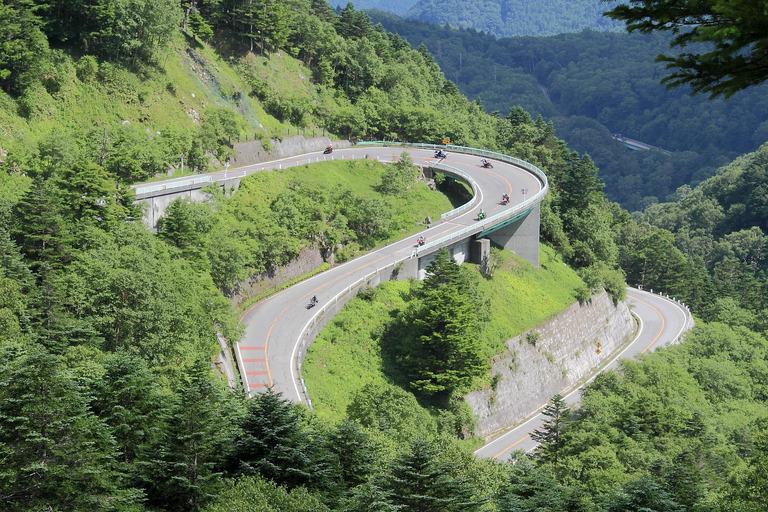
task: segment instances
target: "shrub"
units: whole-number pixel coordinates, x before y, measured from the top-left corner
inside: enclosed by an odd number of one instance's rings
[[[76,73],[79,80],[85,83],[93,81],[96,77],[99,70],[99,65],[95,56],[91,55],[85,55],[80,58],[76,65]]]

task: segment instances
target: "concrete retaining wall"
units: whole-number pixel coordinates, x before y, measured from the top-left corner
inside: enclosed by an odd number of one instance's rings
[[[625,302],[616,306],[605,292],[593,296],[591,301],[583,305],[575,304],[560,314],[528,332],[507,342],[508,350],[492,360],[492,375],[501,375],[495,390],[490,389],[473,392],[464,397],[476,416],[476,434],[485,437],[520,421],[546,404],[553,395],[573,386],[598,366],[635,331],[635,322]],[[601,343],[599,355],[597,351],[597,343]]]

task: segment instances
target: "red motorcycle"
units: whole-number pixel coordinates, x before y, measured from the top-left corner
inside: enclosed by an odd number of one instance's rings
[[[332,153],[333,149],[330,145],[326,147],[323,153],[324,154],[328,154]]]

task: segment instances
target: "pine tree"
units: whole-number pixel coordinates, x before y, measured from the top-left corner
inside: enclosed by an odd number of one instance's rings
[[[541,444],[538,452],[543,459],[557,464],[559,451],[563,447],[564,441],[563,435],[567,426],[566,423],[572,414],[564,399],[560,394],[555,394],[547,405],[542,413],[550,418],[542,427],[530,433],[530,437],[535,441]]]
[[[242,431],[236,440],[228,462],[229,471],[236,476],[243,475],[258,475],[290,488],[309,483],[311,478],[310,439],[291,403],[283,398],[281,393],[275,393],[271,389],[258,394],[247,402],[245,415],[238,424]]]
[[[476,498],[472,487],[467,479],[458,474],[458,463],[439,459],[439,452],[429,441],[418,439],[412,443],[408,450],[401,454],[393,463],[389,473],[384,479],[381,487],[391,492],[393,504],[401,506],[404,512],[442,512],[479,510],[484,501]]]
[[[175,510],[195,510],[221,490],[222,481],[220,469],[227,449],[235,439],[231,415],[236,414],[236,404],[227,391],[221,391],[213,381],[209,361],[201,361],[190,368],[187,382],[180,382],[170,411],[164,440],[144,460],[137,462],[147,489],[149,502],[154,505]]]
[[[0,473],[0,507],[6,510],[116,510],[137,504],[140,494],[136,489],[123,488],[120,476],[116,470],[115,447],[109,428],[89,411],[87,397],[67,372],[60,360],[39,347],[23,348],[16,346],[9,346],[0,351]]]

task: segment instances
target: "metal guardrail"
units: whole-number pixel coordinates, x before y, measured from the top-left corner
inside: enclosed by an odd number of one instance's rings
[[[413,258],[413,255],[401,258],[374,271],[357,280],[326,302],[322,306],[311,319],[308,324],[296,345],[297,349],[293,358],[295,361],[295,368],[301,384],[303,396],[311,410],[312,405],[301,371],[304,357],[308,348],[312,343],[319,332],[315,332],[319,319],[322,318],[331,307],[337,306],[341,300],[344,304],[356,296],[359,291],[368,285],[372,279],[378,276],[383,272],[398,265],[407,260]]]
[[[457,239],[464,238],[470,233],[483,231],[486,227],[494,225],[501,221],[523,212],[538,202],[547,194],[549,186],[546,174],[536,166],[530,163],[514,157],[491,151],[461,146],[391,142],[372,141],[357,143],[361,145],[428,149],[435,150],[447,150],[467,154],[484,156],[515,165],[537,176],[542,181],[542,187],[540,191],[521,203],[516,205],[511,208],[500,213],[482,220],[457,232],[431,241],[416,249],[417,254]],[[442,163],[436,163],[431,166],[437,168],[442,168],[465,179],[473,190],[474,194],[473,200],[458,208],[442,215],[441,220],[462,212],[472,207],[477,196],[477,185],[469,175],[458,169]]]
[[[197,177],[176,181],[166,182],[154,185],[150,185],[138,186],[134,188],[136,195],[139,195],[168,190],[186,187],[203,183],[208,183],[212,182],[212,176],[199,176]]]

